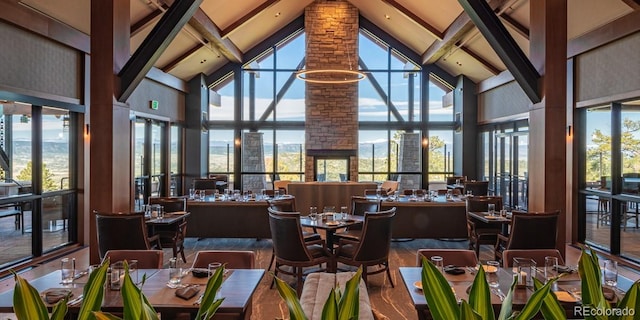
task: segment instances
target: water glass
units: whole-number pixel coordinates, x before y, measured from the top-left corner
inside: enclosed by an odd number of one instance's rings
[[[267,199],[267,193],[266,189],[261,189],[261,199],[263,200]]]
[[[180,284],[182,276],[182,272],[179,261],[174,257],[169,260],[169,283],[172,284]]]
[[[497,261],[487,261],[486,264],[487,267],[485,269],[487,277],[488,285],[491,287],[499,287],[499,279],[498,272],[500,267],[500,263]]]
[[[191,188],[189,190],[189,199],[194,199],[195,197],[195,189]]]
[[[280,197],[280,191],[278,190],[274,190],[274,199],[279,199]]]
[[[134,260],[132,260],[128,262],[129,270],[130,277],[134,284],[136,284],[139,282],[138,275],[138,260],[132,259]]]
[[[318,215],[317,212],[317,207],[313,206],[311,206],[309,210],[309,218],[313,221],[317,220]]]
[[[61,283],[64,284],[70,284],[73,282],[75,274],[75,258],[62,258],[61,261]]]
[[[125,270],[124,265],[122,261],[118,261],[110,265],[109,289],[114,290],[120,290],[122,286],[125,274]]]
[[[489,214],[489,215],[494,216],[495,214],[495,204],[491,203],[490,203],[488,204],[487,205],[487,210]]]
[[[432,256],[430,259],[431,261],[440,272],[443,272],[444,264],[443,258],[440,256]]]
[[[345,220],[349,219],[348,218],[348,207],[346,206],[341,206],[340,210],[342,214],[342,218]]]
[[[605,260],[604,263],[603,270],[604,276],[603,274],[604,284],[607,286],[612,287],[616,287],[617,285],[618,272],[617,267],[617,261],[609,260]]]
[[[215,273],[217,269],[221,267],[223,265],[219,262],[212,262],[208,264],[208,276],[209,278]]]

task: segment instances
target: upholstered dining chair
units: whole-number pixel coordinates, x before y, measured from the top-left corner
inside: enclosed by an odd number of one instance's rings
[[[558,265],[564,265],[564,260],[559,250],[555,249],[512,249],[510,250],[503,250],[502,255],[503,260],[502,262],[504,268],[508,268],[513,266],[513,258],[527,258],[531,259],[535,261],[537,266],[543,267],[545,264],[545,257],[549,256],[558,258]]]
[[[184,248],[184,242],[186,237],[187,227],[187,221],[185,220],[178,224],[177,228],[173,229],[166,229],[156,230],[156,235],[158,235],[160,243],[163,248],[172,248],[173,257],[176,258],[180,253],[183,262],[187,262],[185,255]]]
[[[149,250],[155,248],[162,249],[158,236],[147,237],[147,229],[143,213],[126,214],[118,213],[102,213],[94,211],[96,218],[97,237],[98,243],[99,255],[101,259],[105,256],[106,252],[110,250],[119,250],[123,249],[134,250]]]
[[[470,191],[472,195],[477,196],[487,196],[488,194],[488,189],[489,181],[465,181],[464,184],[464,194],[468,194]]]
[[[560,211],[558,210],[551,212],[523,212],[513,211],[510,226],[510,232],[508,236],[499,234],[496,242],[494,251],[496,260],[500,261],[503,257],[503,251],[517,249],[555,249],[557,237],[557,224]]]
[[[208,268],[209,263],[215,262],[219,262],[225,265],[225,268],[230,269],[254,269],[256,258],[254,252],[246,250],[242,251],[236,250],[204,250],[196,253],[192,267],[195,268]]]
[[[448,185],[452,185],[456,184],[456,181],[460,180],[460,183],[464,183],[467,179],[466,176],[449,176],[451,177],[446,177],[446,184]]]
[[[490,203],[495,205],[496,210],[500,210],[502,207],[502,196],[474,196],[466,199],[466,205],[467,219],[469,231],[469,249],[475,250],[477,256],[479,256],[480,245],[495,245],[498,235],[501,231],[502,226],[498,224],[489,224],[470,218],[468,214],[470,212],[487,212]]]
[[[368,275],[385,272],[392,287],[395,287],[390,272],[388,258],[390,249],[392,222],[397,208],[393,207],[392,208],[374,213],[365,212],[365,219],[362,231],[362,235],[359,240],[344,238],[340,239],[335,255],[337,262],[353,266],[363,266],[362,278],[366,284]],[[368,270],[371,265],[380,267],[372,272]]]
[[[111,263],[118,261],[128,260],[127,261],[137,260],[137,265],[138,269],[159,269],[163,267],[163,250],[110,250],[105,253],[104,259],[110,259]]]
[[[461,249],[419,249],[417,252],[417,259],[416,264],[418,267],[422,266],[422,256],[426,257],[428,261],[432,256],[439,256],[443,258],[444,265],[465,266],[475,266],[478,264],[478,260],[476,254],[473,250]]]
[[[297,294],[300,296],[302,289],[304,273],[304,268],[328,263],[332,260],[332,255],[327,248],[324,240],[305,241],[301,227],[299,213],[281,212],[268,208],[269,214],[269,220],[275,255],[274,277],[280,273],[295,276],[297,280]],[[287,266],[291,267],[291,269],[283,268]]]
[[[193,179],[193,188],[196,190],[209,190],[213,191],[217,190],[217,186],[216,179],[209,179],[200,178],[196,179]]]
[[[352,215],[365,216],[365,212],[373,213],[381,211],[381,200],[362,196],[351,196],[351,209],[350,214]],[[362,230],[362,224],[357,224],[347,228],[345,231],[335,233],[334,236],[336,240],[335,242],[338,242],[339,238],[344,237],[354,239],[356,240],[360,238]]]
[[[158,204],[163,206],[164,212],[168,213],[175,212],[186,211],[186,197],[149,197],[149,204],[153,205],[154,204]]]

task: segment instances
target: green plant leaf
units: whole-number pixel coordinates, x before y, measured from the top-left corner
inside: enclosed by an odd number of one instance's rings
[[[18,275],[12,270],[15,280],[15,285],[13,299],[13,306],[15,314],[19,320],[42,319],[50,319],[45,305],[40,296],[38,291],[33,287],[23,278]]]
[[[338,318],[338,303],[336,295],[336,290],[335,288],[331,290],[329,295],[323,307],[322,312],[321,319],[326,320],[337,320]]]
[[[213,317],[215,313],[221,304],[224,300],[224,298],[219,299],[215,300],[216,295],[219,289],[222,284],[224,276],[225,264],[215,271],[213,275],[209,279],[205,288],[199,309],[195,319],[201,320],[203,319],[207,320]]]
[[[447,281],[438,269],[428,260],[423,255],[422,260],[422,281],[423,293],[430,311],[434,319],[449,319],[447,320],[457,319],[459,314],[459,310],[457,302],[452,289]]]
[[[78,320],[86,320],[95,319],[93,311],[99,311],[102,304],[107,271],[110,263],[109,259],[105,259],[100,267],[91,272],[87,284],[85,284],[83,291],[83,299],[78,316]]]
[[[501,308],[498,319],[501,320],[505,320],[510,318],[512,314],[513,293],[515,289],[518,280],[517,277],[514,277],[511,285],[509,290],[506,295],[506,296],[501,305]]]
[[[122,318],[120,318],[111,314],[102,312],[100,311],[95,311],[97,312],[93,312],[93,314],[97,320],[122,320]]]
[[[155,320],[159,319],[157,313],[147,299],[140,288],[137,287],[130,277],[128,264],[126,260],[124,260],[125,275],[121,289],[121,293],[123,306],[123,315],[125,319]],[[143,286],[146,279],[144,276],[141,286]]]
[[[544,300],[549,294],[553,281],[549,281],[549,282],[536,291],[530,296],[525,305],[518,315],[517,315],[516,319],[531,319],[539,312]]]
[[[340,296],[338,292],[339,299],[338,314],[338,320],[359,319],[359,288],[362,272],[363,272],[362,267],[359,267],[357,271],[353,276],[353,277],[346,282],[345,287],[344,293]]]
[[[50,319],[51,320],[61,320],[65,319],[68,309],[67,303],[69,297],[67,296],[54,305]]]
[[[566,319],[566,314],[564,308],[560,304],[557,299],[556,295],[551,293],[546,296],[543,301],[540,311],[545,319],[551,320],[562,319]],[[543,285],[538,279],[534,278],[534,286],[538,291]],[[551,281],[556,282],[558,278],[556,278]]]
[[[494,318],[484,318],[474,311],[474,310],[471,305],[467,302],[463,300],[462,301],[459,308],[460,311],[459,316],[459,320],[469,320],[467,319],[473,320],[492,319]]]
[[[591,249],[589,255],[583,248],[579,262],[579,271],[581,283],[582,304],[603,310],[610,308],[610,307],[604,296],[602,288],[600,268],[596,252]],[[586,317],[589,319],[606,319],[606,316],[597,316],[595,317]]]
[[[289,310],[290,320],[308,320],[300,304],[296,291],[291,288],[287,283],[280,279],[274,276],[274,281],[276,282],[276,286],[280,295],[287,305]]]
[[[612,319],[619,320],[617,319],[624,320],[630,320],[635,319],[635,315],[640,309],[640,301],[639,297],[640,293],[640,282],[637,281],[632,285],[626,293],[622,300],[617,306],[620,310],[634,310],[634,315],[623,315],[616,317],[612,317]]]
[[[488,284],[486,280],[486,274],[483,267],[480,266],[472,284],[469,294],[469,303],[471,308],[483,319],[495,319],[493,307],[491,301],[491,295],[490,290]]]

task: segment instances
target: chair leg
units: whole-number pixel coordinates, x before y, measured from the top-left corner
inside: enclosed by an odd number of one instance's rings
[[[183,262],[185,263],[187,262],[184,251],[184,246],[181,246],[180,251]]]
[[[303,272],[302,267],[298,267],[296,268],[297,278],[297,284],[296,288],[297,296],[300,297],[302,292],[303,282]]]
[[[271,270],[271,268],[275,259],[275,253],[273,249],[272,250],[272,254],[271,256],[269,265],[267,270]]]
[[[394,283],[391,277],[389,264],[387,261],[385,264],[386,269],[386,273],[389,281],[392,287],[392,288],[396,288],[395,287]]]
[[[278,272],[279,268],[278,270],[279,265],[277,261],[274,268],[274,274],[273,281],[271,283],[270,289],[273,289],[273,287],[275,283],[276,279],[274,279],[278,276]]]
[[[367,273],[368,269],[367,266],[363,265],[363,269],[362,278],[365,284],[366,285],[368,286],[367,278],[368,272]]]

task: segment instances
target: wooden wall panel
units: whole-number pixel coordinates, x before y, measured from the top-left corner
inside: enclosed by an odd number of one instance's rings
[[[151,80],[144,79],[134,91],[127,101],[127,103],[133,111],[141,112],[158,116],[170,118],[172,122],[183,122],[185,119],[185,97],[184,93]],[[157,111],[150,108],[150,100],[156,100],[160,103]]]
[[[526,116],[532,104],[517,82],[513,81],[506,84],[484,92],[478,96],[478,123],[488,123],[496,120],[507,118],[515,118],[521,116]]]

